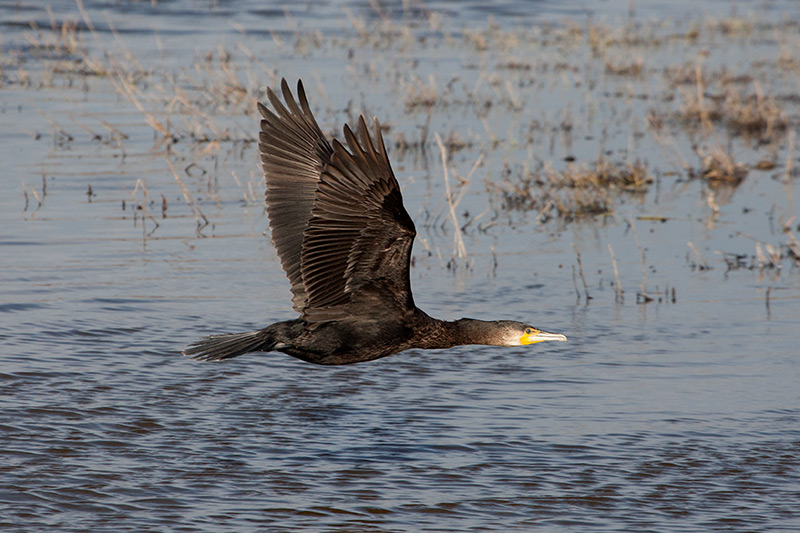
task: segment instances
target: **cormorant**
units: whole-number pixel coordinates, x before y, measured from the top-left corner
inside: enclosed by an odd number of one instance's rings
[[[404,208],[400,188],[391,168],[378,120],[374,118],[371,137],[363,116],[359,117],[355,134],[347,124],[342,128],[347,147],[334,139],[331,144],[321,131],[309,107],[302,81],[297,84],[297,102],[284,79],[281,84],[285,106],[269,87],[266,92],[274,112],[258,103],[261,115],[259,145],[266,182],[266,200],[272,240],[291,285],[293,306],[300,318],[279,322],[257,331],[203,337],[182,353],[203,361],[219,361],[252,352],[279,351],[313,364],[340,365],[374,360],[410,349],[442,349],[460,345],[520,346],[545,341],[567,341],[564,335],[545,332],[525,323],[505,320],[484,321],[467,318],[447,322],[430,317],[414,305],[409,278],[410,254],[416,233],[414,223]]]

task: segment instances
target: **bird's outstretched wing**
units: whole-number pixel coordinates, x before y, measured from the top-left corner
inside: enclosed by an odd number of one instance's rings
[[[281,87],[286,107],[269,87],[267,93],[274,113],[259,102],[258,108],[263,118],[260,125],[259,146],[266,183],[266,197],[272,240],[291,285],[293,308],[301,313],[306,305],[307,295],[301,272],[301,256],[304,233],[310,219],[316,191],[322,170],[331,160],[333,149],[316,122],[308,104],[302,82],[298,82],[297,92],[300,105],[296,102],[284,78],[281,82]]]
[[[409,279],[410,251],[416,234],[413,222],[404,208],[400,189],[391,169],[378,120],[374,119],[372,138],[363,117],[359,117],[356,134],[346,125],[343,129],[347,148],[334,139],[332,149],[309,110],[302,86],[298,84],[299,108],[283,80],[282,87],[284,98],[291,112],[287,111],[270,90],[268,94],[277,116],[260,106],[263,117],[260,147],[267,185],[267,203],[274,243],[292,285],[295,307],[307,321],[314,322],[343,318],[357,312],[358,304],[376,298],[388,305],[387,296],[396,308],[410,310],[414,308]]]

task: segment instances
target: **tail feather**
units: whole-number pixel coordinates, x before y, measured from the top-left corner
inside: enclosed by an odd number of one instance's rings
[[[258,351],[271,351],[277,343],[272,339],[272,335],[264,329],[258,331],[230,334],[214,335],[202,338],[189,346],[181,353],[186,356],[190,356],[195,359],[203,361],[219,361],[236,357],[248,353]]]

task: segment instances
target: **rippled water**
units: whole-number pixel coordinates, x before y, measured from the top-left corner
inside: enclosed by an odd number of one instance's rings
[[[27,87],[13,81],[24,68],[33,80],[44,80],[50,59],[29,48],[28,21],[49,28],[49,14],[35,5],[0,6],[5,52],[27,54],[22,66],[5,67],[0,95],[0,153],[5,166],[0,179],[0,525],[5,530],[207,530],[480,531],[486,530],[677,531],[795,531],[800,529],[800,334],[800,272],[787,258],[781,270],[727,269],[717,251],[753,254],[753,240],[784,243],[778,219],[799,212],[793,189],[772,176],[753,172],[722,206],[719,218],[709,217],[704,185],[667,174],[669,157],[613,119],[605,146],[619,155],[629,145],[661,170],[657,187],[643,199],[621,200],[615,216],[569,224],[541,223],[534,213],[506,212],[483,176],[499,175],[505,158],[522,161],[529,155],[513,141],[488,154],[459,207],[476,215],[492,207],[465,235],[470,267],[447,268],[453,250],[438,152],[391,157],[419,232],[412,281],[418,305],[436,317],[518,318],[569,336],[569,342],[523,348],[463,347],[441,352],[408,352],[368,364],[332,368],[309,365],[280,354],[251,355],[220,364],[201,364],[179,357],[178,350],[202,334],[255,328],[292,316],[287,283],[264,232],[267,220],[258,201],[242,201],[250,184],[259,185],[253,144],[233,142],[212,160],[194,157],[206,144],[179,139],[170,156],[211,223],[198,231],[159,145],[138,110],[101,76]],[[411,137],[426,114],[407,110],[384,78],[367,72],[363,94],[350,95],[348,48],[312,51],[286,45],[269,55],[275,34],[288,41],[295,31],[353,34],[345,14],[374,17],[367,3],[338,3],[280,8],[247,3],[199,9],[191,2],[113,4],[84,2],[98,33],[85,41],[92,50],[115,46],[110,27],[155,75],[141,87],[170,76],[157,69],[185,69],[219,42],[243,43],[286,76],[305,77],[325,128],[339,126],[350,98],[357,114],[364,105]],[[489,12],[502,24],[541,24],[584,15],[579,4],[503,2],[489,11],[482,4],[428,3],[455,23],[483,25]],[[429,50],[433,62],[414,50],[424,72],[449,70],[473,82],[471,60],[444,50]],[[587,134],[538,157],[560,159],[566,151],[594,158],[599,140]],[[431,123],[484,134],[481,122],[456,110],[437,114]],[[767,2],[751,16],[768,21],[800,17],[793,2]],[[688,11],[635,2],[636,17],[692,19]],[[486,143],[456,153],[452,170],[466,176]],[[606,2],[592,17],[627,20],[630,2]],[[616,303],[607,245],[612,243],[626,295]],[[640,249],[646,254],[647,284],[656,301],[638,305],[635,295],[642,280]],[[257,122],[243,113],[230,117],[232,131],[253,133]],[[73,3],[54,4],[53,17],[81,19]],[[558,83],[542,86],[542,100],[560,108]],[[635,104],[608,111],[602,102],[594,118],[641,111]],[[693,241],[713,268],[701,271],[685,241]],[[579,250],[591,300],[584,298],[573,246]],[[730,16],[728,2],[709,3],[710,16]],[[414,19],[414,11],[390,3],[385,12]],[[488,116],[490,130],[505,132],[504,117]],[[133,206],[142,200],[154,217],[144,222]],[[776,43],[766,42],[752,54],[768,58]],[[796,89],[797,77],[789,73],[775,84]],[[118,144],[103,121],[126,133]],[[576,123],[587,110],[573,101]],[[161,194],[169,201],[165,219],[160,214]],[[600,80],[610,88],[631,82]]]

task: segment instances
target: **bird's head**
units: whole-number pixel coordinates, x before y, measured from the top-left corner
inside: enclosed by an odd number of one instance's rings
[[[517,329],[515,333],[517,341],[518,342],[512,345],[526,345],[549,341],[559,341],[566,342],[567,338],[565,335],[557,333],[552,333],[540,330],[532,326],[526,325],[523,324],[522,328]]]
[[[483,321],[471,319],[462,319],[458,321],[463,329],[468,330],[470,338],[475,339],[472,343],[500,346],[517,346],[528,345],[548,341],[567,341],[567,336],[560,334],[547,332],[525,323],[507,320],[491,321]]]

